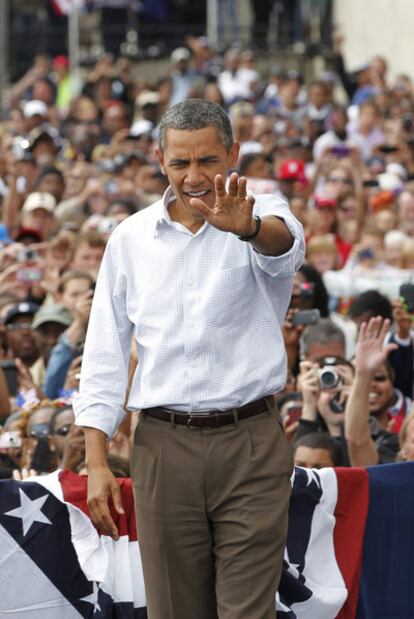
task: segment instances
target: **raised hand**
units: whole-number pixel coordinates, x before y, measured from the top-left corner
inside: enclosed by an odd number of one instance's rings
[[[368,323],[362,323],[359,334],[356,348],[355,361],[356,373],[362,372],[367,373],[375,373],[381,365],[385,362],[387,357],[390,352],[399,347],[395,344],[389,344],[383,348],[384,340],[390,326],[390,321],[378,316],[370,319]]]
[[[206,220],[213,226],[221,230],[234,233],[239,236],[247,236],[254,233],[255,229],[255,223],[252,216],[253,208],[255,200],[253,196],[247,196],[246,191],[247,178],[243,177],[239,177],[237,173],[232,173],[229,180],[228,192],[226,191],[225,180],[222,175],[216,175],[214,181],[216,200],[214,207],[210,208],[205,202],[198,198],[192,198],[190,201],[191,206],[203,214]]]

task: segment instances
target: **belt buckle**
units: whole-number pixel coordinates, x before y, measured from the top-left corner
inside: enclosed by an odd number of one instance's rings
[[[189,412],[187,412],[186,415],[186,426],[190,429],[194,430],[197,429],[198,426],[192,424],[192,420],[194,416],[193,413]]]
[[[186,425],[189,429],[196,430],[201,428],[202,429],[208,429],[212,428],[212,426],[206,425],[200,424],[202,425],[193,424],[193,420],[197,418],[200,418],[200,414],[194,414],[191,412],[187,412],[186,415],[187,419],[186,421]]]

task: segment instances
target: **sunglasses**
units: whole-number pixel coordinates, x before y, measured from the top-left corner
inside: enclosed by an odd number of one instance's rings
[[[49,435],[49,425],[47,424],[34,424],[30,432],[30,437],[38,439],[47,438]]]

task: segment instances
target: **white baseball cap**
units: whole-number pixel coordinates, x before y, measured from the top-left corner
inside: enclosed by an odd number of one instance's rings
[[[183,47],[177,47],[171,54],[171,60],[173,63],[177,63],[184,60],[188,61],[191,57],[191,53],[187,48]]]
[[[24,106],[23,110],[23,114],[25,118],[30,118],[37,115],[44,117],[48,115],[48,110],[47,106],[43,101],[37,100],[32,100],[27,102]]]
[[[25,215],[35,210],[40,208],[45,210],[52,214],[53,214],[56,206],[56,201],[53,195],[47,192],[34,192],[29,194],[25,201],[23,205],[22,211]]]

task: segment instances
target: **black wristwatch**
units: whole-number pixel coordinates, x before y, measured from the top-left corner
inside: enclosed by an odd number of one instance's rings
[[[239,240],[244,241],[250,241],[256,238],[260,232],[261,224],[262,219],[258,216],[254,216],[253,219],[255,220],[256,224],[255,230],[251,235],[245,236],[238,236]]]

